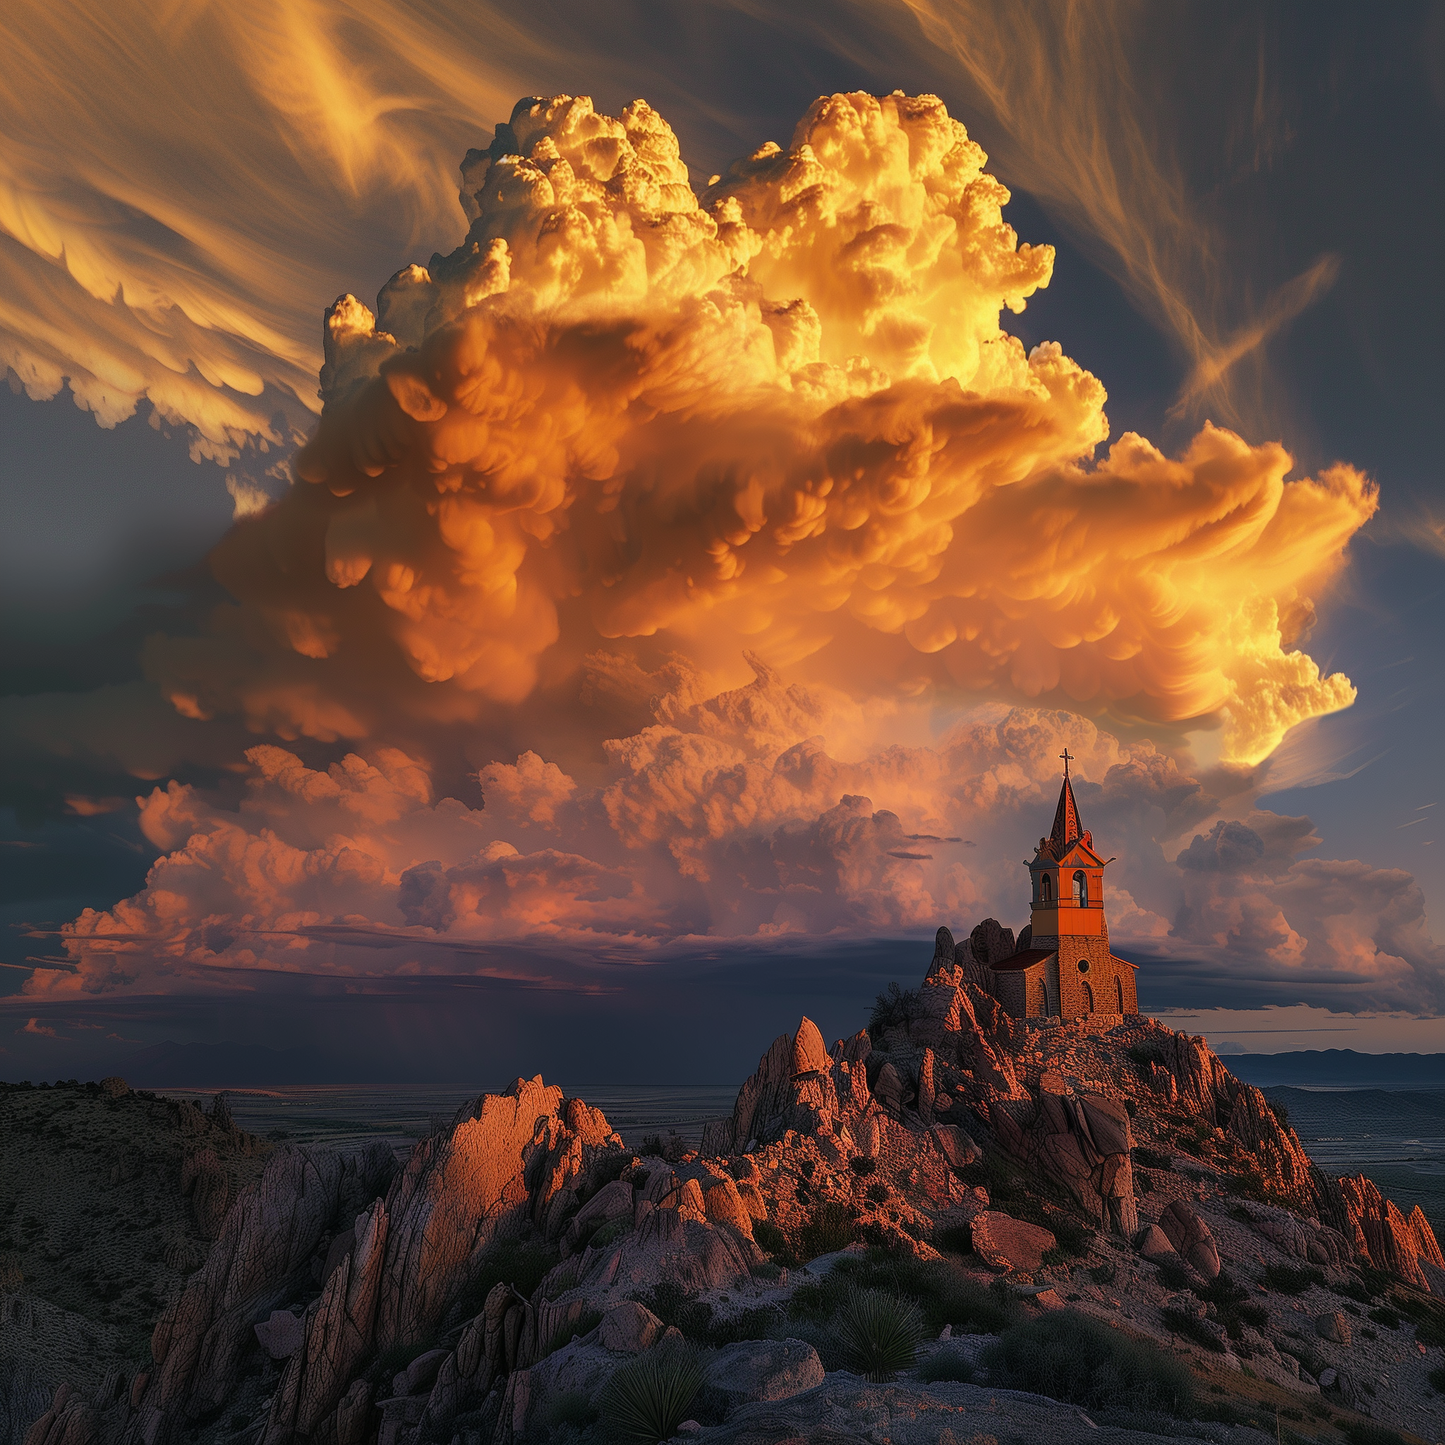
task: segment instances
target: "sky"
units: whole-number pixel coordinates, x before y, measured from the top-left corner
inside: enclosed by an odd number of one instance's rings
[[[535,1071],[613,1082],[730,1082],[804,1012],[831,1037],[856,1030],[883,984],[922,977],[937,927],[1028,921],[1024,859],[1050,823],[1067,748],[1082,816],[1106,856],[1110,938],[1139,968],[1141,1006],[1230,1048],[1445,1051],[1445,882],[1436,852],[1445,567],[1439,336],[1445,328],[1439,157],[1445,137],[1445,7],[932,4],[498,6],[290,0],[285,4],[10,8],[0,161],[0,663],[0,1077],[86,1077],[162,1041],[262,1048],[317,1081],[496,1081]]]

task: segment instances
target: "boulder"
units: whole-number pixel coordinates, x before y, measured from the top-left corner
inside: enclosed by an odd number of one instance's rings
[[[1055,1248],[1058,1241],[1051,1231],[1013,1218],[999,1211],[985,1210],[974,1217],[971,1226],[974,1252],[992,1269],[1001,1272],[1016,1270],[1031,1272],[1041,1267],[1043,1254]]]
[[[832,1063],[817,1024],[805,1016],[798,1024],[798,1032],[793,1035],[793,1078],[797,1078],[799,1074],[825,1074]]]
[[[603,1348],[615,1353],[638,1354],[650,1348],[664,1332],[663,1322],[641,1304],[631,1300],[612,1307],[604,1316],[599,1329],[598,1339]]]
[[[617,1219],[631,1218],[634,1212],[634,1193],[632,1183],[618,1178],[608,1183],[584,1204],[569,1224],[564,1234],[564,1246],[570,1249],[576,1248],[583,1238]]]
[[[404,1372],[404,1392],[409,1395],[420,1393],[432,1384],[449,1352],[442,1349],[432,1349],[418,1356],[408,1364]]]
[[[824,1370],[817,1352],[811,1344],[795,1339],[741,1342],[721,1348],[706,1368],[705,1389],[725,1411],[747,1403],[785,1400],[824,1383]]]
[[[981,1149],[962,1128],[956,1125],[934,1124],[929,1131],[931,1138],[951,1168],[961,1169],[981,1156]]]
[[[1341,1311],[1329,1311],[1315,1318],[1315,1327],[1320,1338],[1348,1347],[1352,1342],[1352,1332],[1348,1316]]]
[[[1149,1225],[1140,1233],[1136,1247],[1141,1256],[1153,1263],[1164,1263],[1170,1261],[1178,1261],[1180,1257],[1169,1239],[1157,1225]]]
[[[904,1085],[899,1075],[891,1062],[885,1062],[878,1071],[872,1083],[872,1094],[879,1105],[892,1114],[897,1115],[902,1111],[904,1099]]]
[[[1181,1258],[1206,1279],[1214,1279],[1220,1274],[1221,1264],[1213,1238],[1207,1226],[1187,1203],[1178,1199],[1165,1208],[1158,1225]]]
[[[113,1099],[122,1097],[129,1093],[130,1089],[125,1079],[119,1076],[108,1076],[100,1081],[100,1090],[105,1097]]]
[[[305,1335],[303,1318],[285,1309],[272,1312],[267,1320],[254,1326],[257,1339],[272,1360],[287,1360],[301,1347]]]

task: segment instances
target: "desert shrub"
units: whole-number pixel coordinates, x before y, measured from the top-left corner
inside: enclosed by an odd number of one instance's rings
[[[918,1379],[925,1383],[938,1383],[947,1382],[972,1383],[976,1373],[975,1366],[966,1358],[950,1350],[938,1350],[926,1357],[917,1367],[915,1373]]]
[[[1157,1265],[1157,1272],[1160,1283],[1166,1288],[1176,1292],[1190,1288],[1191,1276],[1182,1261],[1165,1259]]]
[[[912,1366],[923,1338],[924,1327],[922,1315],[916,1305],[899,1293],[873,1289],[854,1289],[846,1295],[834,1319],[833,1327],[844,1361],[849,1369],[873,1382],[885,1382]]]
[[[585,1392],[578,1390],[560,1392],[544,1406],[543,1418],[550,1427],[571,1426],[585,1428],[597,1422],[599,1412],[592,1404]]]
[[[869,1036],[875,1043],[880,1041],[889,1028],[904,1027],[920,1015],[922,1003],[921,992],[917,989],[903,990],[896,981],[890,983],[885,991],[878,994],[871,1012],[868,1028]]]
[[[1325,1276],[1319,1269],[1310,1267],[1296,1267],[1285,1264],[1272,1264],[1266,1267],[1263,1277],[1265,1283],[1280,1293],[1293,1296],[1301,1294],[1313,1286],[1322,1286],[1325,1282]]]
[[[861,1177],[866,1177],[874,1173],[877,1167],[875,1158],[864,1156],[855,1156],[849,1160],[850,1167],[855,1174]]]
[[[1394,1295],[1390,1303],[1415,1324],[1417,1341],[1428,1346],[1445,1346],[1445,1303],[1416,1295]]]
[[[867,1186],[866,1197],[871,1201],[880,1205],[886,1203],[890,1196],[890,1192],[886,1184],[880,1181],[875,1181]]]
[[[1370,1304],[1373,1298],[1358,1279],[1351,1277],[1340,1283],[1332,1283],[1327,1286],[1334,1293],[1362,1304]]]
[[[600,1248],[615,1242],[633,1230],[633,1221],[626,1217],[620,1217],[604,1224],[589,1235],[586,1242],[594,1247]]]
[[[1173,1155],[1166,1155],[1155,1149],[1150,1149],[1142,1144],[1134,1144],[1131,1154],[1136,1165],[1143,1165],[1145,1169],[1170,1169],[1173,1165]]]
[[[1366,1327],[1360,1330],[1360,1337],[1369,1341],[1374,1341],[1378,1340],[1378,1336],[1375,1331]]]
[[[753,1223],[753,1237],[759,1247],[784,1265],[794,1263],[795,1259],[788,1237],[780,1227],[770,1220],[758,1220]]]
[[[1141,1197],[1152,1193],[1155,1187],[1151,1177],[1147,1172],[1140,1171],[1133,1175],[1133,1180],[1135,1193]]]
[[[689,1352],[651,1350],[618,1369],[605,1387],[600,1402],[600,1415],[614,1438],[637,1445],[654,1445],[671,1438],[685,1419],[704,1378],[698,1360]]]
[[[1141,1078],[1148,1078],[1150,1071],[1150,1065],[1163,1060],[1163,1047],[1161,1043],[1151,1040],[1130,1047],[1126,1052]]]
[[[947,1226],[937,1231],[935,1237],[935,1246],[942,1252],[963,1255],[971,1253],[973,1248],[971,1228],[967,1223]]]
[[[509,1284],[524,1298],[530,1298],[543,1278],[558,1261],[558,1250],[541,1242],[509,1238],[497,1241],[484,1252],[475,1275],[447,1313],[447,1321],[452,1324],[471,1318],[481,1311],[488,1293],[499,1283]]]
[[[837,1202],[818,1204],[812,1211],[808,1219],[797,1231],[796,1252],[800,1259],[807,1260],[844,1249],[854,1242],[857,1232],[856,1220],[848,1205]]]
[[[1428,1379],[1432,1388],[1439,1393],[1445,1394],[1445,1365],[1435,1367],[1429,1372]]]
[[[1217,1318],[1224,1327],[1230,1339],[1237,1340],[1242,1337],[1242,1329],[1245,1324],[1261,1331],[1268,1326],[1268,1311],[1251,1300],[1248,1288],[1238,1282],[1224,1269],[1220,1274],[1206,1285],[1196,1287],[1195,1292],[1200,1298],[1215,1305]]]
[[[1224,1347],[1202,1319],[1177,1308],[1167,1307],[1161,1311],[1161,1318],[1168,1329],[1206,1349],[1223,1353]]]
[[[1396,1431],[1374,1423],[1359,1421],[1346,1423],[1341,1427],[1350,1445],[1406,1445],[1404,1438]]]
[[[1394,1310],[1385,1306],[1370,1309],[1367,1315],[1369,1319],[1392,1330],[1398,1329],[1401,1322],[1400,1315]]]
[[[1061,1211],[1046,1211],[1045,1226],[1055,1234],[1059,1250],[1067,1256],[1082,1257],[1087,1255],[1095,1239],[1095,1231],[1081,1223],[1072,1216]]]
[[[822,1279],[806,1281],[794,1293],[787,1308],[791,1318],[825,1324],[834,1317],[851,1291],[869,1289],[898,1294],[918,1307],[928,1334],[935,1336],[947,1325],[956,1333],[997,1333],[1018,1321],[1021,1311],[1006,1289],[997,1290],[980,1285],[949,1260],[923,1261],[911,1255],[893,1255],[870,1251],[866,1256],[840,1259]]]
[[[1012,1327],[985,1351],[984,1360],[992,1381],[1000,1386],[1043,1394],[1088,1408],[1186,1415],[1194,1400],[1190,1372],[1173,1357],[1154,1347],[1069,1310]]]
[[[24,1281],[22,1265],[18,1256],[10,1253],[0,1254],[0,1293],[14,1293],[20,1291]]]
[[[1092,1267],[1087,1271],[1094,1283],[1098,1285],[1106,1285],[1114,1283],[1117,1273],[1117,1267],[1112,1263],[1105,1263]]]

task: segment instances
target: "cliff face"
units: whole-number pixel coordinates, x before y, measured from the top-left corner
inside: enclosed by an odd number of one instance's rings
[[[1365,1178],[1325,1180],[1259,1091],[1236,1080],[1204,1043],[1141,1017],[1094,1016],[1069,1024],[1019,1025],[978,987],[974,965],[1007,942],[983,925],[965,949],[943,936],[921,988],[898,993],[872,1029],[828,1045],[810,1019],[773,1041],[740,1089],[731,1115],[706,1126],[701,1147],[644,1158],[626,1150],[601,1113],[534,1078],[473,1101],[396,1170],[385,1150],[342,1156],[321,1149],[281,1148],[228,1206],[203,1264],[178,1291],[154,1328],[150,1367],[60,1389],[29,1431],[27,1445],[169,1445],[182,1433],[219,1445],[218,1412],[252,1422],[261,1445],[445,1445],[465,1425],[496,1445],[546,1438],[546,1400],[560,1393],[595,1401],[620,1361],[679,1334],[638,1301],[701,1300],[703,1312],[788,1297],[780,1270],[854,1242],[933,1260],[941,1247],[963,1252],[970,1268],[1007,1278],[1037,1309],[1061,1307],[1050,1281],[1072,1281],[1070,1300],[1102,1299],[1096,1277],[1153,1318],[1162,1302],[1153,1267],[1204,1292],[1244,1258],[1295,1260],[1344,1285],[1357,1265],[1383,1272],[1425,1296],[1445,1296],[1445,1258],[1419,1209],[1406,1217]],[[1226,1342],[1297,1388],[1321,1388],[1258,1331]]]

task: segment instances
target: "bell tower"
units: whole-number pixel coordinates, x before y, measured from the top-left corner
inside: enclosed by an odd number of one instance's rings
[[[1090,938],[1107,942],[1108,933],[1103,906],[1103,876],[1107,862],[1094,853],[1091,832],[1083,829],[1069,774],[1069,763],[1073,760],[1066,747],[1061,757],[1064,763],[1064,777],[1050,836],[1040,839],[1034,860],[1027,863],[1032,878],[1031,935],[1033,948],[1057,948],[1062,938]]]

